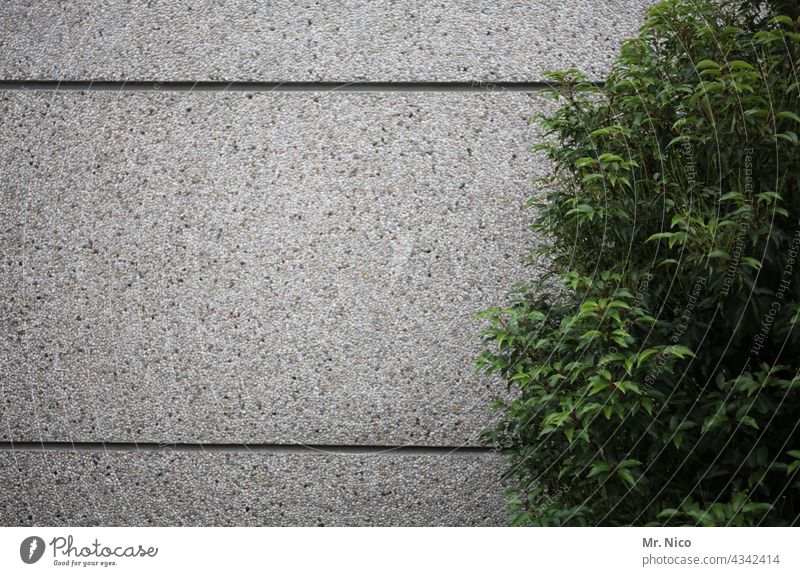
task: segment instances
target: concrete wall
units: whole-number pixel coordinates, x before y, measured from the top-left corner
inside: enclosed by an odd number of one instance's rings
[[[0,212],[0,524],[492,525],[504,522],[500,460],[478,448],[478,432],[492,421],[485,405],[503,386],[474,375],[476,310],[502,302],[507,288],[537,272],[522,265],[532,242],[521,207],[545,166],[529,150],[539,135],[526,119],[552,105],[533,85],[514,91],[487,88],[473,81],[538,83],[545,69],[579,67],[601,79],[621,39],[633,34],[644,10],[641,0],[500,2],[410,1],[280,2],[28,2],[12,0],[0,14]],[[67,84],[55,92],[42,81],[102,82],[96,85]],[[382,85],[340,89],[330,85],[357,81]]]

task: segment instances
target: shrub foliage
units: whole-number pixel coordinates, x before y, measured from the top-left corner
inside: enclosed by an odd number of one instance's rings
[[[536,118],[548,136],[538,147],[554,168],[537,188],[534,230],[546,239],[541,250],[551,269],[537,280],[515,290],[509,307],[481,312],[487,323],[478,368],[503,377],[511,392],[493,405],[503,416],[484,436],[507,456],[508,508],[514,525],[782,525],[798,523],[800,511],[800,331],[797,327],[800,298],[800,120],[799,93],[800,25],[796,2],[722,3],[703,0],[669,0],[652,7],[638,37],[626,42],[606,82],[598,87],[576,71],[552,74],[557,112]]]

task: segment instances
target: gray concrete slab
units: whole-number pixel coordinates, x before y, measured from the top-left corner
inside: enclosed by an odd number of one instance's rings
[[[0,413],[4,413],[14,405],[10,396],[26,397],[26,392],[18,387],[12,387],[11,383],[24,371],[24,358],[20,353],[23,331],[20,323],[23,316],[23,284],[22,280],[24,219],[20,217],[22,210],[22,192],[19,181],[15,181],[12,174],[0,170]],[[0,419],[0,428],[6,435],[10,434],[8,419]]]
[[[3,261],[25,262],[14,282],[4,281],[5,332],[16,331],[5,343],[0,441],[19,440],[461,445],[475,443],[480,429],[492,421],[485,405],[503,386],[474,375],[472,360],[477,351],[475,311],[503,302],[508,287],[538,272],[521,264],[533,243],[522,206],[546,166],[529,151],[538,134],[526,118],[551,103],[538,93],[384,94],[59,93],[9,92],[0,94],[3,194],[18,204],[2,210]]]
[[[499,458],[491,454],[439,456],[352,455],[232,454],[206,453],[0,452],[0,526],[67,525],[71,526],[114,525],[222,526],[393,525],[502,525],[504,521]]]
[[[289,0],[247,3],[232,1],[151,2],[115,0],[66,3],[6,0],[0,13],[0,77],[7,79],[60,80],[263,81],[538,81],[545,70],[579,68],[600,79],[606,72],[621,41],[635,33],[649,0],[533,0],[429,1],[401,0],[316,2]]]

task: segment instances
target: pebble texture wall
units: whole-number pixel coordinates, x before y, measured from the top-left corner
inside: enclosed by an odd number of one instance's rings
[[[480,430],[492,422],[485,406],[503,387],[473,374],[477,309],[502,302],[507,288],[537,272],[522,263],[535,238],[527,236],[523,203],[533,192],[531,181],[547,168],[529,150],[539,136],[527,118],[553,104],[536,90],[544,69],[579,67],[601,80],[621,40],[633,34],[644,10],[642,0],[436,1],[250,2],[10,1],[0,10],[0,480],[0,525],[491,525],[504,523],[500,460],[477,443]],[[503,89],[482,82],[522,83]]]

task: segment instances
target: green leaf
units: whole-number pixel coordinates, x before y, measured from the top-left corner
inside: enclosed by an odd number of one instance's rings
[[[681,514],[679,510],[672,508],[665,508],[658,514],[657,518],[667,518],[677,516]]]
[[[755,429],[759,429],[758,425],[756,421],[753,417],[749,416],[743,416],[740,420],[743,425],[750,427]]]
[[[636,484],[635,479],[633,475],[629,470],[624,468],[621,468],[616,471],[617,475],[621,477],[630,487]]]
[[[660,232],[662,233],[657,233],[650,236],[645,242],[649,242],[653,240],[662,239],[670,239],[674,237],[676,233],[670,232]]]
[[[792,112],[788,111],[782,111],[776,114],[777,118],[784,119],[789,119],[794,121],[800,123],[800,116]]]
[[[783,15],[779,15],[770,19],[769,22],[773,24],[782,24],[790,28],[793,27],[793,21],[790,17]]]
[[[590,478],[602,473],[607,472],[611,469],[611,465],[604,463],[600,463],[593,465],[588,474],[586,478]]]
[[[686,357],[694,357],[694,353],[688,348],[684,346],[678,345],[668,346],[664,351],[664,353],[682,359]]]
[[[702,69],[713,68],[719,68],[719,64],[711,60],[705,59],[703,60],[702,60],[696,64],[696,68],[702,70]]]
[[[762,263],[754,258],[749,256],[745,256],[740,259],[742,264],[755,269],[759,271],[762,267]]]

